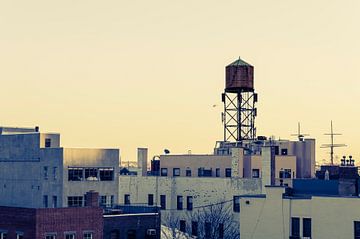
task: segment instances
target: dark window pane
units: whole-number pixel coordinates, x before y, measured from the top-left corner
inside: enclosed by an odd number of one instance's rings
[[[220,177],[220,168],[216,168],[216,177]]]
[[[85,179],[90,181],[94,181],[98,180],[98,172],[97,174],[98,170],[95,168],[85,168]]]
[[[233,199],[233,211],[236,212],[240,212],[240,197],[238,196],[234,196]]]
[[[354,238],[356,239],[360,239],[360,221],[354,221]]]
[[[173,168],[173,176],[180,176],[180,168]]]
[[[159,175],[163,176],[167,176],[168,174],[167,168],[161,168],[161,174]]]
[[[226,168],[225,171],[225,177],[231,177],[231,168]]]
[[[303,237],[311,237],[311,218],[303,218]]]
[[[187,210],[192,210],[193,208],[193,197],[191,196],[187,196]]]
[[[196,221],[192,221],[192,230],[191,235],[194,236],[198,236],[198,222]]]
[[[129,194],[125,194],[124,197],[124,204],[128,205],[129,203],[130,205],[130,195]]]
[[[83,179],[83,168],[68,168],[68,181],[82,181]]]
[[[252,169],[252,178],[259,178],[260,176],[259,169]]]
[[[152,194],[148,194],[148,205],[152,206],[154,203],[154,195]]]
[[[300,219],[296,217],[292,217],[294,218],[291,218],[291,235],[294,236],[300,236]]]
[[[165,210],[166,208],[166,195],[160,195],[160,205],[162,210]]]
[[[205,222],[205,229],[204,227],[205,231],[205,237],[208,238],[210,237],[211,233],[211,223],[209,222]]]
[[[100,168],[99,170],[100,180],[103,181],[112,181],[113,179],[114,173],[114,169],[112,168]]]
[[[218,231],[219,236],[217,236],[221,239],[224,238],[224,225],[225,224],[221,223],[219,225],[219,233]]]
[[[45,147],[47,148],[51,147],[51,139],[50,138],[46,138],[45,141]]]
[[[181,196],[177,196],[177,210],[182,210],[183,208],[183,197]]]
[[[71,196],[69,197],[68,198],[68,207],[82,207],[83,205],[83,197],[81,196]]]
[[[180,231],[185,232],[186,232],[186,221],[184,220],[180,220]]]

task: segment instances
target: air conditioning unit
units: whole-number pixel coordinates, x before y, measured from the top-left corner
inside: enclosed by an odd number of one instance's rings
[[[156,229],[147,229],[147,235],[156,235]]]

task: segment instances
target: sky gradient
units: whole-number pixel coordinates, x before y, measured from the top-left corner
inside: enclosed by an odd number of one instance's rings
[[[62,134],[62,145],[66,147],[93,147],[120,148],[123,161],[136,160],[136,147],[150,147],[150,155],[161,154],[166,147],[173,153],[211,153],[216,141],[224,138],[220,114],[223,109],[220,96],[224,88],[224,67],[240,56],[255,67],[255,87],[259,96],[257,124],[257,134],[285,139],[297,131],[297,122],[300,121],[305,132],[317,139],[317,160],[329,159],[328,150],[320,149],[320,144],[329,143],[329,137],[322,135],[330,131],[330,120],[334,120],[334,130],[344,134],[336,138],[337,143],[346,143],[348,147],[335,150],[335,155],[353,155],[356,162],[360,163],[359,117],[360,85],[360,0],[246,1],[184,0],[124,1],[65,0],[59,1],[10,1],[0,0],[0,80],[1,88],[0,101],[1,109],[0,126],[39,126],[43,132],[58,132]]]

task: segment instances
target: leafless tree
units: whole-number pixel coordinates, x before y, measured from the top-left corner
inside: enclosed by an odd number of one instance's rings
[[[168,239],[183,239],[187,238],[208,239],[240,239],[240,231],[239,220],[235,220],[231,202],[220,202],[215,204],[203,207],[194,208],[192,211],[188,211],[184,216],[178,216],[173,213],[170,214],[163,219],[164,224],[167,224],[168,230],[167,236],[161,237]],[[186,220],[186,227],[184,232],[180,232],[180,220]]]

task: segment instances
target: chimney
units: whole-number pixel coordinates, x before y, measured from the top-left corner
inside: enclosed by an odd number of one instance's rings
[[[141,169],[141,176],[147,176],[147,167],[148,153],[148,149],[146,148],[138,148],[137,151],[137,160],[138,168]]]
[[[92,190],[90,191],[85,194],[85,206],[88,207],[99,207],[99,193],[94,191],[95,190]]]

